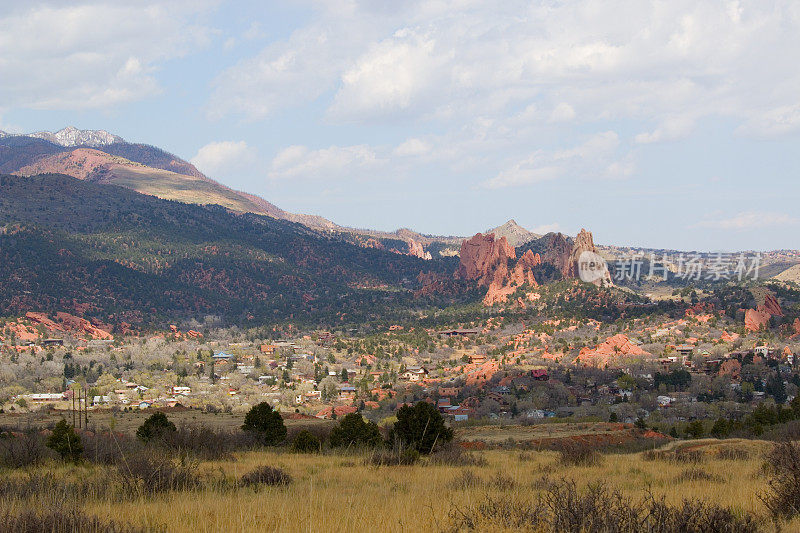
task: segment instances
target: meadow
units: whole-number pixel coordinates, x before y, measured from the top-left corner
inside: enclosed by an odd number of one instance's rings
[[[634,453],[598,453],[592,450],[585,456],[550,450],[491,449],[424,456],[416,464],[375,466],[372,451],[327,451],[323,453],[293,453],[282,447],[236,452],[211,460],[198,460],[185,454],[167,459],[175,470],[147,469],[133,481],[124,472],[140,469],[132,455],[129,465],[123,452],[113,460],[69,464],[52,460],[22,468],[3,470],[0,486],[0,506],[9,518],[29,513],[30,524],[40,527],[37,516],[54,511],[80,516],[80,530],[153,531],[459,531],[554,530],[540,527],[535,518],[548,501],[585,513],[624,513],[618,502],[655,501],[678,509],[687,502],[705,502],[727,510],[736,519],[751,519],[756,529],[733,529],[729,531],[774,530],[768,511],[759,496],[769,490],[765,459],[774,444],[763,441],[710,439],[672,442],[658,449]],[[602,485],[608,489],[600,501],[566,501]],[[281,474],[247,483],[247,474],[267,465]],[[564,502],[552,502],[553,487],[568,488],[573,480],[576,494],[560,494]],[[800,519],[782,523],[785,531],[800,531]]]

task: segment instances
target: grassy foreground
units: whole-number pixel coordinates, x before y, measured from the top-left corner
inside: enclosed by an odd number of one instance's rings
[[[683,499],[708,501],[732,509],[735,515],[756,515],[766,532],[773,529],[758,494],[767,489],[763,454],[771,445],[765,442],[740,440],[675,442],[663,453],[605,454],[594,464],[583,466],[563,465],[557,452],[548,451],[489,450],[471,453],[486,460],[483,465],[457,466],[430,464],[424,459],[412,466],[368,466],[364,454],[295,454],[279,451],[255,451],[236,454],[233,460],[201,462],[197,470],[203,483],[195,489],[121,498],[113,496],[115,487],[101,485],[75,502],[85,514],[104,520],[147,530],[176,531],[451,531],[465,526],[458,518],[488,499],[528,505],[547,483],[543,480],[573,479],[580,488],[599,481],[627,496],[640,500],[649,492],[656,497],[664,496],[667,503],[680,504]],[[6,471],[2,475],[102,480],[107,466],[49,463],[23,471]],[[262,464],[280,468],[293,478],[287,486],[235,487],[235,480]],[[31,499],[7,493],[0,495],[0,506],[13,512],[50,505],[53,501],[74,499],[72,494],[38,494]],[[486,520],[473,526],[480,531],[505,529],[498,521]],[[784,525],[786,531],[800,531],[800,519]]]

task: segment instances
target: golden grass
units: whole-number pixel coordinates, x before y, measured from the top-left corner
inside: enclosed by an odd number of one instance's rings
[[[424,461],[414,466],[371,467],[365,465],[361,455],[298,455],[273,451],[250,452],[237,455],[235,461],[202,462],[199,469],[211,488],[122,501],[101,498],[84,503],[84,510],[103,519],[168,531],[440,531],[448,525],[448,513],[456,506],[461,507],[480,502],[488,495],[517,500],[533,499],[539,489],[537,482],[545,475],[551,479],[572,478],[582,485],[592,482],[603,482],[631,497],[640,498],[650,489],[655,496],[664,495],[668,502],[676,504],[685,498],[693,500],[701,499],[765,518],[765,510],[757,495],[767,487],[762,474],[763,452],[769,445],[765,442],[704,440],[690,443],[703,450],[704,458],[699,464],[688,465],[662,460],[646,460],[642,453],[624,455],[608,454],[597,466],[563,467],[556,452],[540,451],[493,450],[481,452],[489,464],[479,467],[460,467],[429,465]],[[260,465],[278,466],[288,472],[294,480],[288,487],[242,488],[222,488],[218,481],[224,477],[231,481]],[[72,467],[48,465],[40,468],[42,474],[74,476],[82,469],[90,469],[91,475],[102,475],[101,467]],[[718,457],[719,450],[725,447],[746,449],[750,455],[745,459],[732,460]],[[489,481],[499,474],[514,480],[514,489],[498,492]],[[465,486],[453,483],[467,469],[486,482]],[[683,475],[689,469],[699,469],[711,475],[709,480]],[[794,520],[785,530],[800,530],[800,520]],[[18,508],[19,503],[0,501]]]

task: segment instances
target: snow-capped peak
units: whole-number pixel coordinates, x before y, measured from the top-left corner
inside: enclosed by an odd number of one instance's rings
[[[45,131],[28,134],[26,136],[38,138],[66,147],[81,146],[102,147],[117,142],[125,142],[122,138],[112,134],[104,130],[80,130],[72,126],[68,126],[54,133]]]

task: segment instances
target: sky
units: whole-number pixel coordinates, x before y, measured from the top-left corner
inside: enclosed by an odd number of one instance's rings
[[[321,215],[343,225],[386,230],[408,227],[429,234],[470,235],[513,219],[534,232],[559,231],[573,235],[585,227],[593,232],[597,243],[708,251],[800,249],[800,1],[567,0],[486,2],[469,0],[224,2],[211,0],[33,1],[0,3],[0,130],[19,133],[63,128],[105,129],[130,141],[156,145],[192,162],[205,174],[229,186],[254,193],[288,211]]]

